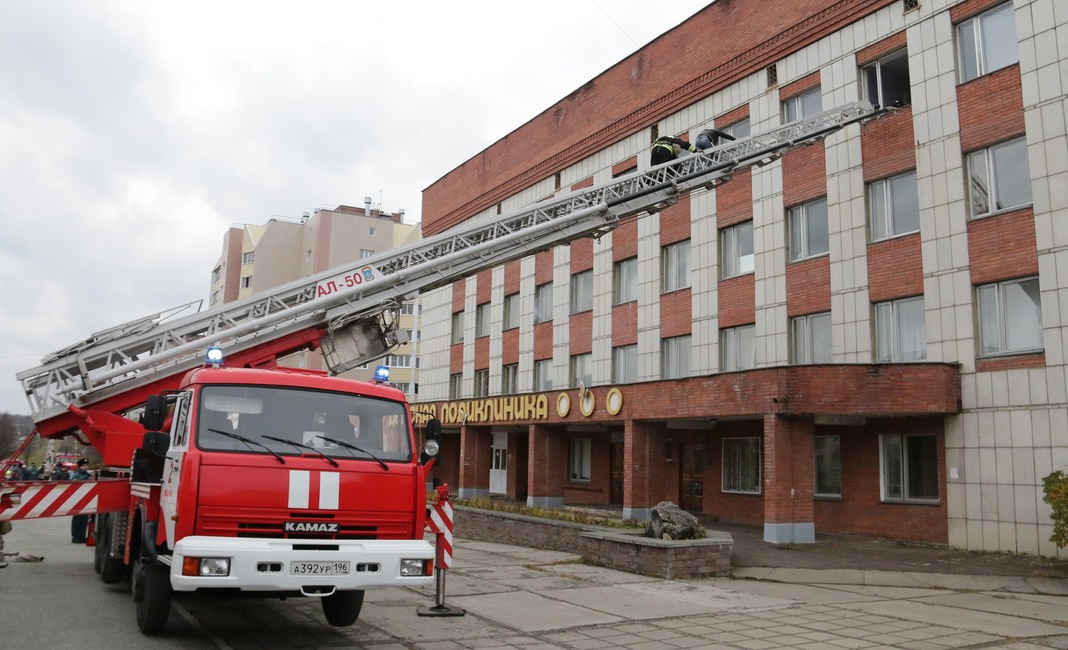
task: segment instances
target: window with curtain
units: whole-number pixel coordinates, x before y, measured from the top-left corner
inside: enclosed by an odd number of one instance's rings
[[[875,305],[876,357],[877,362],[898,362],[921,361],[926,359],[926,344],[924,302],[922,296],[883,302]]]
[[[1039,282],[1037,276],[983,285],[976,288],[978,308],[979,342],[979,355],[991,355],[1041,351],[1044,347]]]

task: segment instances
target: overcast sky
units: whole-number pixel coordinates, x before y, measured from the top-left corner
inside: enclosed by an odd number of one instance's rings
[[[304,0],[300,2],[3,0],[0,9],[0,412],[31,413],[15,373],[37,366],[43,356],[110,327],[207,296],[226,228],[343,204],[362,206],[367,195],[384,211],[406,210],[407,221],[421,218],[421,190],[623,58],[708,5],[708,0],[672,0],[656,3],[627,0],[391,2]]]

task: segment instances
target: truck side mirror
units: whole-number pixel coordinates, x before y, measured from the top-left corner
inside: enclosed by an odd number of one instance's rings
[[[170,445],[170,433],[155,431],[150,431],[145,434],[143,439],[142,448],[147,454],[160,458],[165,457]]]
[[[166,398],[162,395],[152,395],[147,398],[144,412],[141,423],[144,428],[148,431],[159,431],[163,426],[166,420],[168,407]]]
[[[427,438],[420,456],[420,464],[426,466],[430,461],[436,457],[440,450],[441,428],[440,420],[433,418],[427,422]]]

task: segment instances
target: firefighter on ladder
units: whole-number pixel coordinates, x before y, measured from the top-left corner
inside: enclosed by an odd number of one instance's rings
[[[680,155],[682,151],[688,151],[692,153],[697,151],[696,146],[682,139],[668,136],[661,136],[653,143],[651,155],[651,167],[674,160]]]

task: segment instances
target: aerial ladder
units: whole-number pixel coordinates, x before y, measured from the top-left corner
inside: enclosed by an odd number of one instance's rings
[[[286,355],[320,346],[329,369],[336,374],[380,357],[404,340],[397,319],[400,303],[483,270],[582,238],[602,236],[615,228],[621,220],[675,202],[681,194],[727,182],[736,172],[770,163],[789,150],[817,142],[848,125],[873,118],[887,109],[858,101],[635,173],[534,204],[511,214],[473,224],[201,312],[198,300],[110,328],[44,357],[40,366],[16,374],[30,405],[38,433],[48,439],[72,434],[102,450],[105,464],[122,466],[127,448],[108,453],[105,431],[117,424],[117,418],[144,403],[147,396],[171,388],[185,372],[202,364],[206,347],[222,347],[231,366],[270,367]]]

